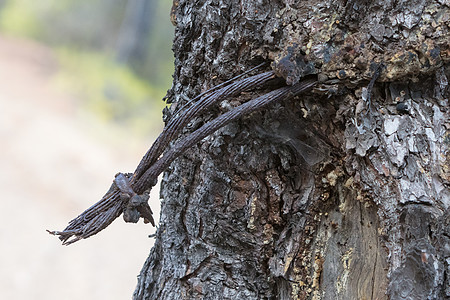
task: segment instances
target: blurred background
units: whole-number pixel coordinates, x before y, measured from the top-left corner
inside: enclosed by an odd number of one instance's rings
[[[116,172],[133,172],[142,157],[162,128],[163,97],[171,85],[173,62],[171,47],[173,36],[173,27],[169,20],[171,1],[155,0],[0,0],[0,186],[2,213],[0,231],[0,299],[130,299],[135,288],[136,278],[153,244],[153,239],[148,237],[156,230],[146,223],[128,224],[119,219],[98,235],[69,246],[62,246],[57,238],[49,235],[45,230],[63,230],[68,222],[102,197],[109,187]],[[159,191],[153,189],[150,203],[158,220],[159,214]]]

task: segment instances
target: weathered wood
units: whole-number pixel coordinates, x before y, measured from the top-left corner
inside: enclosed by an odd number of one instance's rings
[[[155,245],[140,274],[134,299],[406,299],[442,299],[450,296],[449,281],[449,143],[448,84],[450,51],[449,40],[449,4],[443,1],[241,1],[204,0],[200,1],[175,1],[172,19],[176,25],[174,45],[175,61],[174,84],[168,95],[168,102],[182,105],[184,101],[262,61],[272,61],[272,69],[289,84],[294,84],[307,74],[317,74],[323,82],[311,94],[279,104],[226,126],[194,147],[173,163],[163,177],[161,218]],[[244,94],[222,103],[217,109],[190,123],[187,132],[196,129],[206,120],[244,101],[265,93],[272,88],[262,87],[260,91]],[[385,65],[371,89],[368,85],[380,64]]]

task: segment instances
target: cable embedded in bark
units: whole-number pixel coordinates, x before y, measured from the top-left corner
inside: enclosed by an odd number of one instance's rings
[[[142,175],[159,157],[169,144],[193,118],[197,116],[204,111],[208,110],[213,105],[229,97],[233,97],[245,91],[255,88],[264,84],[275,77],[274,72],[270,71],[249,77],[230,84],[199,100],[177,117],[169,121],[163,131],[142,159],[135,171],[131,182],[136,182]],[[139,190],[136,192],[144,192]]]
[[[89,208],[76,218],[69,222],[68,226],[62,231],[47,231],[54,235],[58,235],[65,246],[96,234],[104,229],[125,211],[132,214],[129,221],[135,222],[134,214],[138,211],[140,215],[148,220],[153,221],[150,208],[139,202],[134,207],[130,197],[123,197],[124,193],[133,196],[139,195],[153,187],[157,181],[157,176],[161,173],[182,153],[205,137],[227,124],[242,116],[258,110],[271,103],[292,97],[313,87],[317,83],[316,79],[308,79],[300,82],[293,86],[286,86],[270,92],[247,102],[223,114],[206,124],[178,142],[160,158],[161,153],[192,118],[211,107],[214,103],[261,85],[275,77],[272,71],[253,76],[228,85],[198,101],[177,118],[170,122],[141,161],[130,180],[119,173],[117,178],[113,183],[108,191],[101,200]]]
[[[184,104],[178,111],[174,112],[173,116],[175,117],[181,113],[189,104],[191,104],[202,97],[207,94],[209,94],[215,91],[221,87],[226,85],[236,80],[265,65],[267,63],[265,62],[264,62],[238,75],[207,90],[196,96],[195,98],[191,99]]]
[[[311,88],[317,83],[317,79],[307,79],[309,80],[302,81],[293,86],[289,86],[283,87],[265,94],[255,99],[249,101],[223,114],[201,127],[177,143],[148,169],[137,182],[133,185],[133,189],[141,190],[150,185],[155,186],[158,175],[164,171],[178,156],[207,136],[213,133],[222,127],[242,116],[247,115],[262,108],[268,104],[287,99],[297,95]]]

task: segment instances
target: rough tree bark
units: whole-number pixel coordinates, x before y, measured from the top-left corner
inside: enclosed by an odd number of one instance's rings
[[[174,1],[172,19],[176,26],[174,45],[175,61],[174,82],[166,100],[173,105],[164,113],[167,119],[175,117],[172,112],[201,92],[265,61],[290,85],[314,73],[321,82],[310,94],[277,104],[232,123],[205,139],[174,162],[164,176],[162,184],[162,211],[155,244],[139,276],[133,299],[442,299],[450,297],[449,136],[448,80],[450,73],[449,0],[394,1],[268,0],[243,1],[233,0]],[[249,99],[270,91],[273,87],[266,86],[225,101],[217,108],[190,123],[186,132],[194,130],[210,119]]]

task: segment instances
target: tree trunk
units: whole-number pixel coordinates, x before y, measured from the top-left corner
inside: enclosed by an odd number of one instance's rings
[[[136,64],[142,64],[142,62],[147,53],[150,27],[153,16],[154,6],[156,5],[154,0],[128,0],[126,7],[126,11],[119,35],[117,46],[117,61],[121,63]]]
[[[176,23],[174,46],[175,60],[174,84],[168,95],[168,102],[173,104],[165,114],[166,119],[177,117],[171,113],[199,93],[265,61],[290,85],[307,76],[317,76],[321,82],[309,94],[271,106],[224,127],[198,144],[174,162],[164,176],[162,184],[162,211],[155,244],[140,274],[133,299],[443,299],[450,296],[450,220],[449,213],[450,199],[448,79],[450,72],[449,2],[445,0],[401,1],[293,1],[181,0],[175,1],[171,19]],[[266,85],[225,102],[188,125],[186,132],[194,130],[212,118],[243,102],[272,90],[274,86]]]

